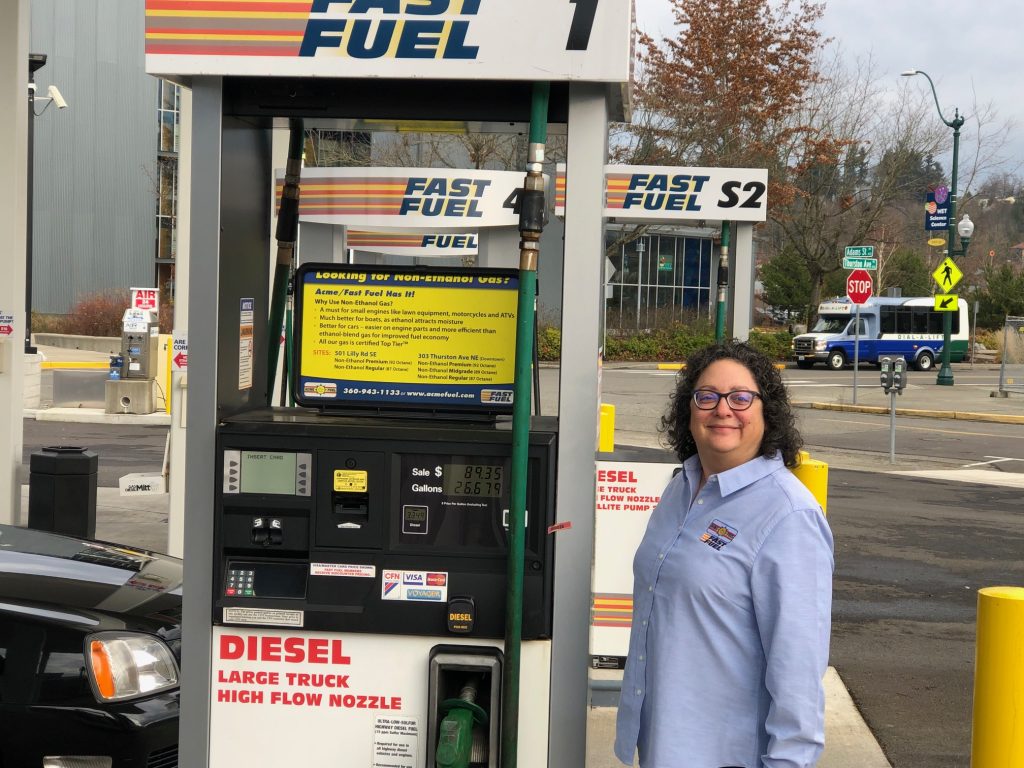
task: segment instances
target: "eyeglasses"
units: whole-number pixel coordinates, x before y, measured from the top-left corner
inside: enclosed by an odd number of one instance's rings
[[[735,411],[741,411],[749,409],[757,398],[762,397],[759,393],[747,390],[734,390],[727,393],[721,393],[706,389],[698,389],[693,392],[692,399],[697,408],[701,410],[712,410],[717,407],[720,400],[724,398],[728,406]]]

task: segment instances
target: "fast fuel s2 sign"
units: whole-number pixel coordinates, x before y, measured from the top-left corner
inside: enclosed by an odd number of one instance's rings
[[[755,169],[610,165],[605,168],[605,199],[604,216],[619,221],[671,222],[685,220],[716,220],[762,222],[766,220],[767,206],[767,169]],[[557,169],[555,204],[556,215],[564,215],[565,189],[565,164],[559,164]]]

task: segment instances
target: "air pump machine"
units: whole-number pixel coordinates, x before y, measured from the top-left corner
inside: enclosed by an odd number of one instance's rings
[[[514,127],[528,121],[533,82],[551,82],[549,122],[566,125],[568,176],[564,243],[553,254],[563,264],[562,352],[558,420],[533,419],[528,446],[518,759],[530,767],[583,765],[587,706],[587,665],[603,251],[602,192],[608,121],[623,118],[623,86],[629,79],[632,24],[630,0],[496,3],[485,0],[314,0],[288,12],[179,9],[170,19],[163,3],[147,2],[147,70],[191,87],[189,250],[189,355],[184,536],[185,577],[180,764],[192,766],[340,765],[373,768],[421,768],[438,765],[497,765],[503,642],[506,483],[509,471],[504,386],[488,383],[464,399],[474,405],[460,417],[430,402],[408,417],[366,398],[393,396],[356,391],[358,414],[324,406],[338,391],[376,388],[324,376],[315,365],[350,347],[337,335],[334,349],[296,351],[310,375],[296,380],[297,408],[268,408],[266,351],[279,333],[267,323],[273,167],[271,133],[294,117],[349,131],[406,120]],[[382,269],[365,279],[374,291],[420,291],[407,274]],[[353,289],[350,265],[333,264],[326,290]],[[426,361],[446,370],[451,398],[459,394],[456,359]],[[316,283],[315,270],[297,275],[296,293]],[[347,332],[321,314],[323,337]],[[401,398],[427,401],[441,390],[428,388]],[[495,274],[460,272],[471,282]]]

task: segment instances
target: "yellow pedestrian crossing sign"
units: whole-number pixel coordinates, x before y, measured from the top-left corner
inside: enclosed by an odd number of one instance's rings
[[[946,257],[932,274],[934,280],[941,290],[946,291],[951,290],[962,279],[963,274],[959,269],[951,258]]]
[[[958,310],[958,296],[955,294],[937,294],[933,296],[934,302],[934,311],[948,311],[950,312]]]

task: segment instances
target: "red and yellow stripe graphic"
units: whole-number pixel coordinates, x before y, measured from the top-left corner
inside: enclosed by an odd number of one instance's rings
[[[298,56],[313,0],[146,0],[146,54],[168,55],[290,56]]]
[[[349,230],[346,235],[348,247],[356,249],[365,248],[365,249],[381,247],[416,248],[422,248],[423,234],[419,233],[410,234]]]
[[[303,174],[301,185],[299,216],[334,215],[400,215],[401,205],[408,182],[405,178],[393,178],[385,179],[368,177],[358,178],[336,178],[318,181]],[[284,182],[278,182],[276,189],[276,200],[279,205]]]
[[[632,622],[633,602],[632,595],[608,593],[606,594],[592,594],[591,625],[595,627],[607,627],[630,628]]]
[[[606,195],[605,207],[609,209],[622,209],[632,176],[632,174],[606,174]]]
[[[566,198],[566,171],[564,166],[558,166],[555,181],[555,203],[556,215],[560,215],[564,214],[564,210]]]

